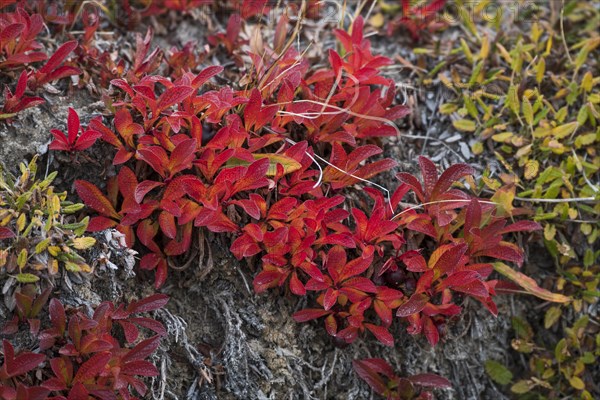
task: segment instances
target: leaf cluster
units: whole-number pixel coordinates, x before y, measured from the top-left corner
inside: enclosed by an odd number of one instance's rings
[[[57,400],[86,398],[111,399],[137,399],[132,390],[143,397],[148,389],[140,377],[153,377],[159,374],[157,368],[146,359],[155,352],[166,333],[164,326],[156,320],[137,315],[164,307],[168,300],[166,295],[156,294],[125,306],[121,304],[117,306],[110,302],[104,302],[96,307],[91,318],[80,309],[66,309],[58,299],[51,299],[48,308],[50,320],[46,329],[31,333],[39,342],[39,353],[23,351],[16,353],[10,340],[3,340],[3,361],[0,367],[0,399],[7,400],[52,399]],[[33,293],[22,292],[20,304],[33,304],[38,313],[49,296],[43,294],[35,298]],[[140,341],[140,327],[155,332],[154,336]]]
[[[62,268],[73,273],[88,273],[92,270],[79,253],[95,245],[95,239],[84,235],[90,217],[79,219],[74,215],[85,206],[67,201],[67,193],[55,193],[52,183],[57,175],[55,171],[42,180],[36,179],[37,169],[37,156],[28,164],[21,163],[20,168],[21,176],[15,177],[1,167],[0,176],[0,275],[9,275],[12,282],[27,283],[37,282],[42,278],[52,280]]]

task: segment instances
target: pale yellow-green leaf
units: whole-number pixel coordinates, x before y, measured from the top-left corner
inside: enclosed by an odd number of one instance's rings
[[[533,108],[530,102],[527,97],[524,96],[522,100],[522,112],[528,125],[533,125],[533,121],[534,117],[533,112]]]
[[[555,225],[549,224],[548,224],[544,226],[544,238],[548,241],[552,241],[554,238],[556,234],[556,229]]]
[[[72,214],[81,210],[86,206],[83,204],[77,203],[79,204],[74,204],[66,206],[64,206],[62,212],[65,214]]]
[[[563,303],[571,301],[570,297],[561,294],[553,293],[543,288],[539,287],[535,280],[524,274],[513,269],[502,262],[495,262],[493,265],[495,270],[521,287],[527,292],[544,300],[552,302]]]
[[[479,155],[483,153],[484,149],[483,143],[479,142],[474,142],[471,147],[471,151],[476,155]]]
[[[81,272],[81,269],[79,265],[70,261],[65,261],[65,267],[68,271],[73,272]]]
[[[28,257],[28,253],[27,249],[22,249],[19,254],[17,258],[17,264],[19,268],[19,269],[23,269],[25,266],[27,262]]]
[[[568,105],[566,105],[558,110],[555,114],[555,120],[560,123],[563,123],[567,116],[568,116],[569,110]]]
[[[20,283],[33,283],[39,281],[39,277],[33,274],[29,273],[20,273],[15,276],[16,280]]]
[[[553,128],[551,133],[555,138],[560,139],[564,138],[572,134],[576,130],[578,126],[578,122],[572,122],[570,123],[564,124]]]
[[[441,114],[448,115],[453,113],[458,109],[458,105],[453,103],[446,103],[441,105],[440,104],[439,110]]]
[[[569,218],[573,220],[578,218],[578,213],[577,209],[573,208],[569,208],[568,213]]]
[[[96,243],[96,239],[95,239],[91,237],[81,237],[73,239],[73,247],[78,250],[83,250],[87,249],[91,247]]]
[[[79,225],[79,226],[73,229],[72,228],[74,234],[78,236],[83,235],[84,233],[87,229],[89,222],[90,219],[89,216],[87,216],[77,224]]]
[[[544,318],[544,325],[545,329],[548,329],[554,325],[559,319],[562,314],[562,310],[561,307],[557,306],[551,306],[546,312]]]
[[[509,88],[506,101],[509,108],[514,113],[518,115],[520,107],[517,92],[517,88],[515,85],[511,85]]]
[[[584,146],[588,146],[596,141],[597,134],[593,133],[587,133],[583,135],[578,135],[575,139],[575,147],[579,149],[580,148]]]
[[[35,253],[38,254],[39,254],[45,251],[48,247],[50,243],[50,239],[48,237],[40,242],[35,246]]]
[[[476,124],[474,121],[465,119],[461,119],[453,121],[453,125],[457,130],[465,132],[474,132],[476,129]]]
[[[511,386],[511,391],[514,393],[519,394],[523,394],[527,393],[536,386],[535,385],[532,381],[526,380],[521,380]]]
[[[513,135],[513,133],[511,132],[501,132],[503,133],[499,133],[492,136],[492,140],[496,141],[497,142],[504,143],[508,142]]]
[[[583,126],[585,123],[588,117],[588,107],[587,105],[583,105],[580,109],[578,113],[577,119],[577,123],[581,126]]]

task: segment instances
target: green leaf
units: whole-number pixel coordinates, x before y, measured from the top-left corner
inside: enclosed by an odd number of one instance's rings
[[[502,385],[505,385],[511,382],[513,375],[506,367],[499,363],[493,360],[487,360],[485,363],[485,369],[488,375],[496,382]]]
[[[568,348],[568,344],[566,339],[562,338],[557,344],[555,348],[555,359],[560,363],[566,360],[569,355]]]

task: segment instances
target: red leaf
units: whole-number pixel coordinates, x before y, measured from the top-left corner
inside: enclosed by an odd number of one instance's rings
[[[443,389],[452,387],[451,383],[446,379],[440,376],[433,374],[427,373],[420,374],[414,375],[408,378],[413,384],[425,387],[439,388]]]
[[[65,59],[68,55],[70,53],[78,46],[78,41],[74,40],[65,43],[58,48],[50,58],[48,61],[38,72],[43,74],[47,74],[53,72]]]
[[[181,102],[188,97],[195,91],[192,87],[186,86],[176,86],[169,89],[164,93],[160,97],[157,105],[158,113],[173,105]]]
[[[540,224],[536,222],[523,220],[524,221],[519,221],[508,226],[502,229],[498,234],[504,234],[512,232],[533,231],[538,230],[542,228]]]
[[[354,370],[377,394],[384,395],[388,392],[388,388],[385,382],[379,374],[373,368],[371,364],[365,361],[369,360],[353,360],[352,362]]]
[[[135,201],[139,204],[141,204],[145,197],[147,193],[151,191],[156,188],[164,185],[164,183],[160,182],[145,180],[147,181],[140,182],[135,189],[134,196]]]
[[[51,368],[55,375],[62,383],[65,387],[70,385],[71,381],[73,377],[73,365],[70,359],[66,357],[58,357],[50,360],[50,364]]]
[[[383,344],[387,346],[394,347],[394,339],[390,332],[384,327],[367,323],[363,325],[376,336],[376,338]]]
[[[97,232],[114,227],[119,223],[109,218],[101,216],[96,217],[92,217],[89,222],[87,230],[90,232]]]
[[[293,314],[293,319],[297,322],[305,322],[316,319],[320,318],[326,315],[331,314],[331,311],[326,310],[322,309],[303,309]]]
[[[425,192],[430,199],[435,186],[438,181],[438,176],[437,169],[435,165],[432,161],[425,157],[419,156],[418,160],[420,167],[423,180],[424,184]]]
[[[4,380],[24,374],[34,369],[46,359],[45,355],[28,352],[23,352],[15,357],[14,354],[14,349],[10,342],[3,340],[4,358],[4,365],[2,369],[0,369],[0,379]]]
[[[155,294],[146,298],[132,303],[127,307],[127,311],[131,313],[139,313],[151,311],[159,309],[165,306],[169,300],[168,296],[164,294]]]
[[[103,135],[101,133],[93,130],[88,129],[79,136],[75,145],[73,149],[77,151],[81,151],[86,149],[90,147],[95,143],[97,139]]]
[[[87,206],[93,209],[103,215],[109,217],[119,220],[120,218],[119,214],[114,209],[110,202],[95,185],[83,180],[76,180],[74,185],[79,196]]]
[[[49,311],[50,319],[54,328],[56,328],[61,335],[65,331],[66,327],[66,314],[63,306],[61,302],[54,298],[50,300],[49,307]]]
[[[97,353],[90,358],[90,359],[80,366],[77,372],[73,381],[75,383],[85,383],[89,380],[95,377],[104,370],[108,363],[111,358],[111,354],[108,352],[100,352],[102,353]]]
[[[443,172],[433,189],[431,194],[431,198],[434,199],[439,195],[445,192],[456,182],[461,178],[465,176],[474,174],[475,170],[471,166],[464,164],[456,164],[451,166]]]
[[[15,234],[9,229],[5,227],[0,227],[0,240],[7,239],[11,239],[9,238],[15,237]]]
[[[129,318],[129,321],[148,329],[151,330],[161,336],[166,336],[167,332],[163,324],[160,322],[153,319],[140,317],[133,318]]]
[[[222,72],[225,69],[221,66],[209,66],[200,72],[192,82],[191,85],[194,89],[197,89],[214,76]]]
[[[425,306],[429,301],[429,297],[423,293],[414,293],[408,301],[398,307],[396,314],[399,317],[407,317],[411,315],[416,314],[423,310]]]
[[[142,341],[139,343],[125,355],[122,359],[123,362],[129,362],[139,360],[143,360],[149,356],[157,349],[160,344],[161,336],[156,335],[156,336],[150,338]]]
[[[157,368],[151,363],[147,361],[141,360],[135,360],[137,361],[128,362],[123,365],[121,371],[123,374],[132,375],[146,376],[150,377],[159,375]]]
[[[166,178],[165,169],[169,163],[169,159],[166,152],[162,147],[158,146],[151,146],[144,148],[137,150],[137,158],[144,161],[154,169],[161,177]]]

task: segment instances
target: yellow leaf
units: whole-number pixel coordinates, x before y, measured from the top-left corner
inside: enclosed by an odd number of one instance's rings
[[[538,84],[541,83],[544,77],[545,73],[546,65],[545,58],[543,58],[537,63],[536,70],[536,80]]]
[[[554,325],[559,319],[562,313],[562,309],[558,306],[551,306],[546,312],[544,318],[544,325],[545,329],[548,329]]]
[[[460,120],[453,121],[453,125],[457,130],[465,132],[474,132],[476,129],[476,125],[474,121],[465,119],[458,119]]]
[[[22,249],[19,254],[17,258],[17,264],[20,270],[22,270],[25,266],[27,262],[28,254],[28,253],[27,249]]]
[[[53,257],[49,263],[49,271],[51,275],[55,275],[58,273],[59,267],[58,261],[55,259]]]
[[[521,287],[527,292],[537,297],[547,301],[559,303],[565,303],[571,301],[570,297],[561,294],[553,293],[543,288],[539,287],[535,280],[526,275],[514,270],[509,266],[501,262],[495,262],[493,265],[495,270]]]
[[[25,213],[21,213],[18,218],[16,224],[17,230],[20,234],[22,232],[25,227],[27,221],[26,220],[26,215]]]
[[[488,35],[485,35],[482,40],[482,43],[479,55],[480,60],[481,59],[485,59],[489,56],[490,46],[489,39]]]
[[[497,212],[498,216],[511,216],[514,208],[512,204],[515,196],[515,189],[514,184],[510,186],[506,186],[499,188],[491,198],[491,201],[497,204]]]
[[[93,246],[96,242],[95,238],[89,237],[79,237],[81,238],[77,238],[73,239],[73,247],[78,250],[84,250],[89,248]]]
[[[380,28],[384,25],[385,21],[384,17],[382,13],[376,13],[376,14],[372,16],[369,20],[370,24],[375,28]]]
[[[574,376],[569,379],[569,381],[570,385],[574,388],[578,390],[584,390],[585,388],[585,383],[579,377],[575,376]]]
[[[0,250],[0,268],[4,267],[7,261],[8,255],[8,250]]]
[[[47,250],[52,256],[57,257],[61,251],[61,248],[58,246],[49,246]]]
[[[536,160],[530,160],[525,164],[524,175],[525,179],[529,180],[533,179],[538,175],[539,169],[539,162]]]
[[[585,91],[589,93],[592,90],[593,86],[593,77],[592,73],[589,71],[583,76],[581,84],[581,88]]]

